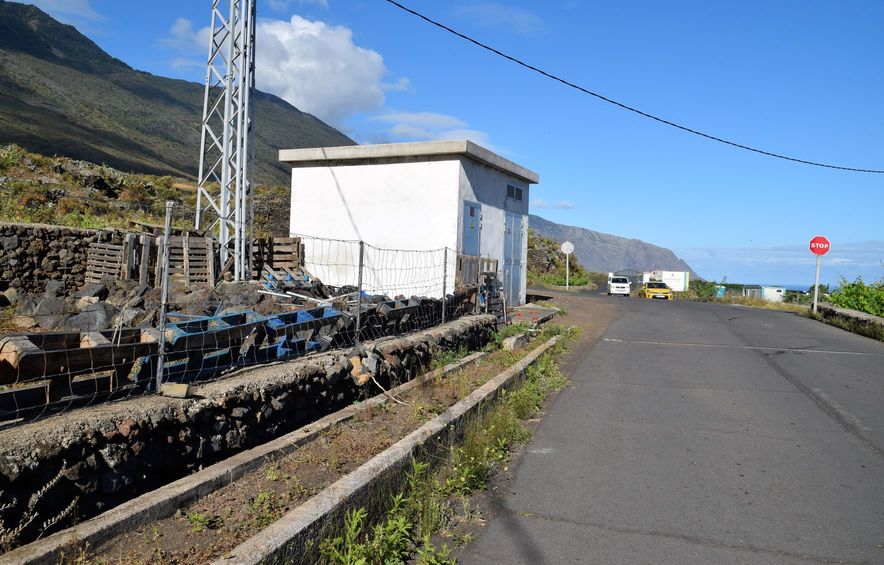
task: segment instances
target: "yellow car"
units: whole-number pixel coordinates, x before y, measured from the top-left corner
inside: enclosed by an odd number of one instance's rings
[[[639,290],[639,297],[644,298],[651,299],[655,298],[673,300],[673,295],[672,291],[665,283],[657,281],[651,281],[644,284]]]

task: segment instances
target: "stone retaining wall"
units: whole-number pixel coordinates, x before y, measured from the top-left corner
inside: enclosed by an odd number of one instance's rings
[[[98,241],[118,244],[122,242],[121,232],[112,230],[87,230],[49,225],[0,223],[0,284],[4,284],[23,292],[34,294],[43,293],[47,280],[58,280],[63,282],[65,294],[69,294],[80,288],[85,281],[87,250],[90,243]]]
[[[822,320],[826,322],[846,330],[879,340],[884,341],[884,318],[863,312],[838,307],[830,303],[824,302],[818,305],[818,313]]]
[[[0,505],[15,501],[0,517],[7,528],[20,523],[28,514],[28,505],[46,485],[51,485],[34,507],[39,516],[23,531],[20,542],[27,542],[39,536],[42,522],[55,516],[76,497],[76,520],[83,520],[209,464],[289,432],[368,395],[379,393],[370,379],[366,387],[358,387],[349,374],[353,368],[348,355],[338,352],[314,356],[275,366],[253,369],[219,381],[196,386],[196,398],[179,400],[155,396],[146,396],[76,411],[0,432]],[[434,352],[459,347],[478,349],[490,341],[496,322],[492,316],[470,316],[414,335],[367,344],[354,354],[359,354],[363,370],[371,371],[384,387],[408,380],[427,369]],[[47,530],[53,531],[71,524],[72,515]]]

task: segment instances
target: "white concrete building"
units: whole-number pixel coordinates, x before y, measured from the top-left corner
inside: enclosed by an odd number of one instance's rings
[[[281,150],[278,158],[292,167],[291,236],[310,236],[305,239],[308,267],[328,285],[356,284],[353,242],[362,241],[366,243],[364,286],[386,294],[441,296],[442,260],[435,255],[402,253],[394,257],[388,249],[429,251],[448,248],[446,291],[453,289],[457,253],[499,260],[499,273],[510,304],[524,304],[526,287],[529,186],[539,182],[538,174],[467,140]],[[315,242],[313,251],[309,238],[344,240],[336,244]]]
[[[762,285],[746,285],[743,289],[743,296],[751,298],[759,298],[766,301],[773,302],[783,302],[785,297],[786,287]]]
[[[642,277],[643,283],[653,280],[664,282],[671,290],[679,292],[687,290],[690,279],[690,273],[683,271],[675,271],[653,270],[655,271],[644,272]]]

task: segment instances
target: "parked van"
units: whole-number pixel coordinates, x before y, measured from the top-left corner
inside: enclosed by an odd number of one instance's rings
[[[627,296],[631,295],[631,284],[628,278],[624,276],[615,276],[609,273],[607,291],[608,296],[617,294]]]

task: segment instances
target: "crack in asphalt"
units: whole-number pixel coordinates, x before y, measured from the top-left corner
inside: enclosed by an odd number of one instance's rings
[[[884,357],[884,354],[867,352],[858,352],[831,350],[825,350],[804,348],[773,347],[744,345],[722,344],[712,344],[685,342],[677,342],[646,340],[635,340],[604,337],[602,341],[617,343],[628,343],[671,346],[699,347],[735,349],[766,351],[773,351],[781,354],[785,352],[806,353],[838,354],[843,355],[872,356]]]
[[[864,565],[872,563],[868,561],[852,561],[809,554],[796,553],[783,550],[761,547],[748,544],[734,544],[712,538],[708,538],[675,532],[671,532],[612,526],[608,524],[596,522],[586,522],[567,518],[524,511],[519,511],[497,505],[499,510],[515,517],[541,520],[633,535],[639,535],[678,540],[697,545],[766,554],[781,557],[786,557],[816,561],[820,563],[830,563]]]
[[[884,452],[865,432],[868,428],[861,425],[859,419],[830,402],[827,396],[814,390],[806,385],[796,376],[777,363],[772,355],[764,352],[765,350],[788,351],[790,348],[772,348],[747,346],[732,346],[756,351],[759,356],[785,380],[791,384],[798,390],[813,401],[818,408],[837,423],[846,431],[855,437],[868,447],[878,457],[884,459]],[[745,338],[739,334],[716,312],[719,318],[736,338],[745,343]],[[843,352],[832,351],[828,353],[861,354],[856,352]],[[824,350],[799,350],[809,352],[827,352]],[[871,353],[863,353],[863,355],[881,356],[881,354]]]

